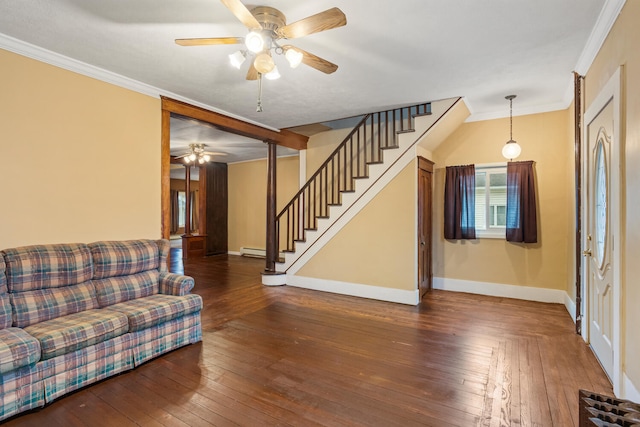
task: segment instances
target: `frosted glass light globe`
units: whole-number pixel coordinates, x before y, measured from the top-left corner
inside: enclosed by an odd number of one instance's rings
[[[256,58],[254,62],[254,66],[258,72],[262,74],[266,74],[273,70],[275,64],[272,58],[269,54],[265,53],[260,53]]]
[[[521,153],[521,148],[517,142],[513,140],[509,140],[504,146],[502,150],[502,156],[509,160],[516,159]]]

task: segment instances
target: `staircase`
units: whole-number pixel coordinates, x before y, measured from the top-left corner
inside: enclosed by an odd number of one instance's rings
[[[416,158],[416,146],[457,103],[462,102],[458,99],[419,104],[366,115],[339,145],[277,216],[278,253],[284,253],[284,262],[277,263],[276,269],[289,275],[294,274],[356,214],[398,173],[411,161]]]

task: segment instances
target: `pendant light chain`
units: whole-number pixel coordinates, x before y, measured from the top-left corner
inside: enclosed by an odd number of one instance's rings
[[[512,106],[513,98],[510,98],[510,140],[513,140],[512,131]]]

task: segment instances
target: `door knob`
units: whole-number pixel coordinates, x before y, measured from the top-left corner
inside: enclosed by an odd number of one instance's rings
[[[584,255],[582,256],[592,256],[592,253],[590,249],[586,250],[584,250],[582,254]]]

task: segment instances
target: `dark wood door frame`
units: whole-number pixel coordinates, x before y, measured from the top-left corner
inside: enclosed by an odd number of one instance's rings
[[[432,289],[432,200],[433,162],[422,157],[418,157],[418,245],[418,289],[421,300],[426,293]]]
[[[300,150],[306,149],[308,137],[286,130],[277,131],[263,127],[173,99],[161,96],[161,199],[161,234],[163,239],[169,239],[170,235],[170,138],[170,118],[172,113],[208,122],[225,131],[262,141],[267,141],[279,145]]]

